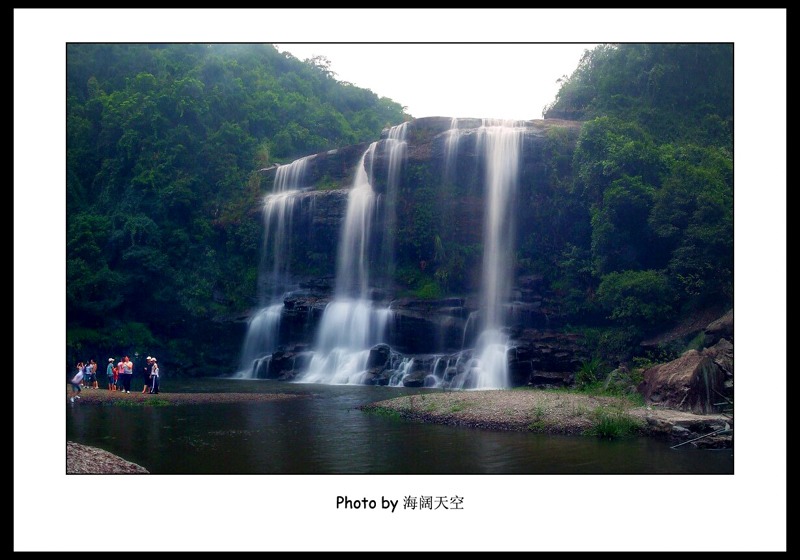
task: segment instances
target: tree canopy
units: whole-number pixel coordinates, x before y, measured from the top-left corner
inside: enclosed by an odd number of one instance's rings
[[[170,349],[177,360],[191,353],[189,340],[199,336],[192,328],[222,314],[249,307],[255,296],[260,231],[255,220],[246,219],[247,210],[255,207],[259,191],[258,169],[305,155],[377,138],[384,126],[398,124],[408,117],[400,104],[365,89],[337,81],[322,58],[303,62],[268,45],[188,44],[68,44],[67,55],[67,315],[69,359],[82,352],[108,350],[130,351],[144,340],[157,344],[172,340],[179,346]]]
[[[733,53],[732,44],[625,44],[600,46],[586,52],[574,73],[563,81],[554,103],[546,109],[545,117],[585,119],[573,160],[574,188],[590,216],[591,237],[572,240],[563,255],[585,254],[582,277],[562,266],[561,284],[573,292],[580,289],[590,301],[596,292],[596,302],[610,318],[628,326],[652,327],[680,311],[687,312],[709,304],[732,305],[733,275]]]

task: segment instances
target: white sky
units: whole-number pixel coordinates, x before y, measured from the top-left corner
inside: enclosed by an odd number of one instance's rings
[[[318,55],[326,56],[331,62],[330,69],[337,74],[336,78],[371,90],[380,96],[388,97],[407,107],[407,112],[417,118],[430,116],[496,118],[525,120],[542,118],[542,109],[554,100],[559,87],[557,80],[564,75],[571,76],[585,50],[593,48],[595,44],[426,44],[278,44],[278,48],[302,60]]]
[[[580,551],[786,551],[786,101],[786,9],[630,10],[288,10],[14,9],[14,325],[13,376],[5,394],[13,400],[14,550],[181,551],[233,550]],[[735,289],[737,358],[735,476],[660,475],[656,476],[376,476],[372,475],[180,476],[65,476],[65,380],[61,369],[38,364],[60,364],[65,341],[65,42],[95,42],[539,42],[735,42]],[[469,97],[462,87],[444,108],[405,95],[400,87],[371,81],[359,84],[407,105],[416,117],[426,112],[489,112],[520,118],[534,118],[553,95],[533,99],[528,110],[511,109],[507,70],[485,79],[503,60],[489,60],[469,69],[473,86],[491,83],[491,92]],[[464,516],[429,516],[337,511],[334,506],[338,494],[360,497],[455,494],[466,497]],[[437,72],[448,73],[456,61],[427,57],[397,76],[433,98],[443,86],[430,87]],[[102,529],[103,519],[155,517],[156,531],[143,537],[132,529],[127,537]],[[547,85],[574,68],[573,63],[548,75],[535,59],[517,61],[517,71],[540,74]],[[662,529],[677,522],[696,530],[681,531],[678,538],[663,538]],[[73,521],[92,518],[100,524],[90,533],[73,530]],[[497,105],[477,105],[478,97],[496,100]],[[340,77],[355,81],[341,66]],[[427,60],[435,69],[423,71]],[[372,66],[376,78],[382,65]]]

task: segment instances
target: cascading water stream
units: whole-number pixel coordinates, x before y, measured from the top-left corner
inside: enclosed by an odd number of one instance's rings
[[[461,132],[458,127],[459,125],[459,118],[451,118],[450,129],[446,132],[445,145],[445,154],[444,177],[444,181],[453,181],[455,178],[455,172],[458,153],[458,146]]]
[[[346,213],[339,245],[335,291],[336,300],[353,299],[362,300],[367,297],[369,285],[368,254],[371,229],[376,197],[371,185],[370,175],[377,143],[372,143],[359,161],[353,186],[349,192]]]
[[[242,353],[242,357],[238,377],[245,378],[255,378],[261,359],[267,359],[271,356],[270,352],[277,346],[279,327],[283,303],[277,303],[263,308],[250,319]]]
[[[278,167],[275,175],[273,191],[264,197],[262,214],[264,227],[264,237],[261,264],[259,268],[259,301],[262,308],[250,318],[241,354],[239,371],[236,375],[241,378],[251,378],[255,377],[261,359],[270,355],[277,348],[281,314],[283,307],[282,297],[290,285],[290,262],[293,218],[296,210],[297,194],[306,188],[303,183],[308,162],[313,156],[308,156]]]
[[[366,374],[366,367],[371,347],[384,341],[385,332],[392,312],[388,307],[376,308],[369,297],[370,283],[370,253],[377,198],[372,186],[372,173],[378,142],[373,142],[359,160],[353,185],[350,191],[339,246],[334,300],[327,305],[318,330],[314,353],[307,372],[297,379],[302,383],[361,384]],[[386,142],[389,153],[389,186],[396,182],[401,159],[405,151],[405,124],[391,130]]]
[[[315,156],[306,156],[286,165],[279,166],[276,172],[273,191],[264,197],[264,247],[262,265],[259,270],[262,275],[261,285],[267,284],[259,296],[272,302],[282,296],[291,283],[290,276],[289,257],[291,253],[292,223],[298,194],[307,187],[303,184],[308,162]],[[269,270],[266,264],[271,259],[272,267],[268,278],[264,278]],[[262,300],[262,305],[268,304]]]
[[[479,150],[484,157],[485,175],[486,209],[484,221],[484,248],[482,266],[481,307],[482,331],[478,338],[473,354],[472,375],[462,377],[455,388],[495,389],[509,387],[509,381],[507,360],[508,338],[501,330],[504,325],[504,304],[510,295],[513,273],[514,235],[513,204],[517,188],[522,139],[522,129],[516,122],[506,121],[485,120],[478,132]]]
[[[407,128],[407,123],[405,122],[400,125],[391,128],[382,144],[383,150],[388,156],[388,173],[385,194],[379,197],[379,206],[383,219],[383,239],[380,260],[383,283],[387,286],[391,286],[394,276],[394,259],[396,220],[396,209],[400,174],[407,155],[407,144],[406,140]]]

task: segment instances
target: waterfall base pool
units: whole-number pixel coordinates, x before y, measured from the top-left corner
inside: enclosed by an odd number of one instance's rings
[[[586,436],[555,436],[515,432],[496,432],[457,427],[423,424],[361,412],[357,406],[397,396],[435,390],[379,387],[296,384],[259,380],[204,379],[198,380],[166,380],[163,390],[175,392],[234,392],[301,393],[308,397],[282,401],[162,406],[109,406],[67,403],[67,439],[104,449],[145,467],[153,474],[733,474],[733,450],[670,449],[668,443],[646,437],[607,442]]]

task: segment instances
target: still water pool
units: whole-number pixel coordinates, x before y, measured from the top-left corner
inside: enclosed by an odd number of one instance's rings
[[[295,384],[263,380],[206,379],[200,380],[167,380],[164,392],[235,392],[300,393],[307,397],[282,401],[149,407],[98,406],[81,404],[67,406],[67,440],[106,449],[157,474],[733,474],[733,450],[699,450],[685,446],[672,451],[667,443],[649,438],[607,441],[581,436],[551,436],[527,433],[483,431],[467,428],[422,424],[364,413],[357,409],[358,405],[430,389]]]

